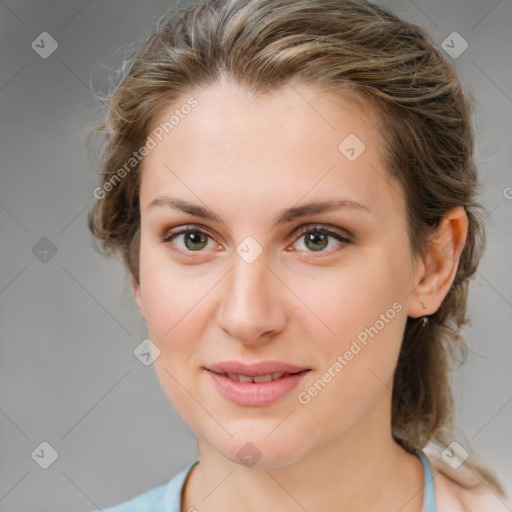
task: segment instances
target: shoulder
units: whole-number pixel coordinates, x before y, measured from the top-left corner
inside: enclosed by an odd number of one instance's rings
[[[460,468],[455,470],[451,468],[438,457],[429,454],[428,456],[432,467],[437,507],[439,512],[510,512],[511,508],[511,504],[490,489],[477,477],[471,471]]]
[[[196,461],[171,478],[169,482],[155,487],[124,502],[108,508],[102,508],[103,512],[152,512],[165,510],[168,512],[179,512],[180,508],[180,499],[183,482],[190,471],[199,461]]]

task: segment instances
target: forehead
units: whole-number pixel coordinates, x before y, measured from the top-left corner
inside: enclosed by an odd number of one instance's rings
[[[377,113],[349,95],[343,95],[298,83],[291,83],[270,94],[255,95],[230,82],[222,81],[194,94],[198,104],[166,133],[145,158],[142,171],[141,202],[146,204],[157,195],[167,193],[187,199],[210,201],[220,204],[226,202],[247,212],[269,207],[295,204],[303,198],[305,202],[317,199],[334,198],[341,195],[357,201],[372,204],[377,211],[388,207],[401,208],[399,188],[385,169]],[[155,123],[154,128],[169,119],[173,112],[188,100],[185,95],[182,100],[165,109]]]

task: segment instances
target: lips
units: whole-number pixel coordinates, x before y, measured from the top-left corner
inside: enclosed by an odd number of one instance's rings
[[[277,361],[266,361],[250,365],[232,361],[226,362],[218,363],[205,367],[219,393],[225,398],[240,406],[249,407],[261,407],[269,405],[288,395],[299,383],[311,369]]]

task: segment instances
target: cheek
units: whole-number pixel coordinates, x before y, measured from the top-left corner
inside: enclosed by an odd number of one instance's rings
[[[387,256],[383,250],[351,265],[339,270],[316,281],[318,286],[315,291],[304,281],[297,293],[315,314],[302,316],[300,329],[313,344],[313,350],[320,356],[321,364],[318,369],[317,379],[310,394],[306,388],[305,402],[310,397],[317,406],[329,410],[334,402],[338,407],[330,412],[333,416],[346,414],[340,411],[364,411],[384,390],[392,378],[400,348],[407,316],[402,292],[406,286],[400,266],[391,254]]]
[[[186,266],[173,263],[164,250],[148,247],[142,242],[140,254],[140,274],[141,294],[145,319],[150,333],[164,350],[168,346],[179,343],[179,340],[188,337],[186,330],[199,325],[203,304],[202,300],[206,292],[214,283],[213,276],[199,276],[194,266]]]
[[[183,388],[192,390],[195,374],[198,370],[196,362],[200,356],[200,349],[198,345],[206,316],[204,308],[206,302],[200,300],[205,295],[204,281],[190,278],[185,270],[176,265],[172,266],[159,255],[154,256],[141,250],[141,292],[144,309],[144,315],[148,330],[149,338],[160,348],[160,355],[154,362],[154,368],[162,388],[180,415],[187,421],[191,421],[191,398]]]
[[[319,339],[331,345],[332,340],[337,340],[333,348],[340,349],[342,344],[354,338],[361,332],[378,322],[377,328],[381,329],[381,315],[385,316],[385,320],[394,320],[400,309],[404,309],[404,294],[405,284],[400,267],[401,263],[392,255],[387,256],[383,250],[348,258],[337,268],[328,268],[309,273],[296,270],[294,280],[294,291],[304,305],[304,315],[296,317],[308,332],[311,340],[318,340],[318,332],[326,333]],[[386,331],[391,324],[396,322],[386,322]]]

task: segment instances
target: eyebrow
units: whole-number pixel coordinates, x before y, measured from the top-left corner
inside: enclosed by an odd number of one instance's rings
[[[306,216],[325,212],[340,208],[347,208],[365,211],[371,213],[371,209],[367,206],[358,202],[343,198],[339,199],[306,203],[306,204],[289,208],[282,211],[274,218],[274,225],[282,224]],[[177,199],[167,196],[159,196],[151,201],[146,207],[146,209],[163,206],[182,211],[188,214],[201,218],[216,221],[220,223],[224,223],[221,218],[208,208],[182,200]]]

